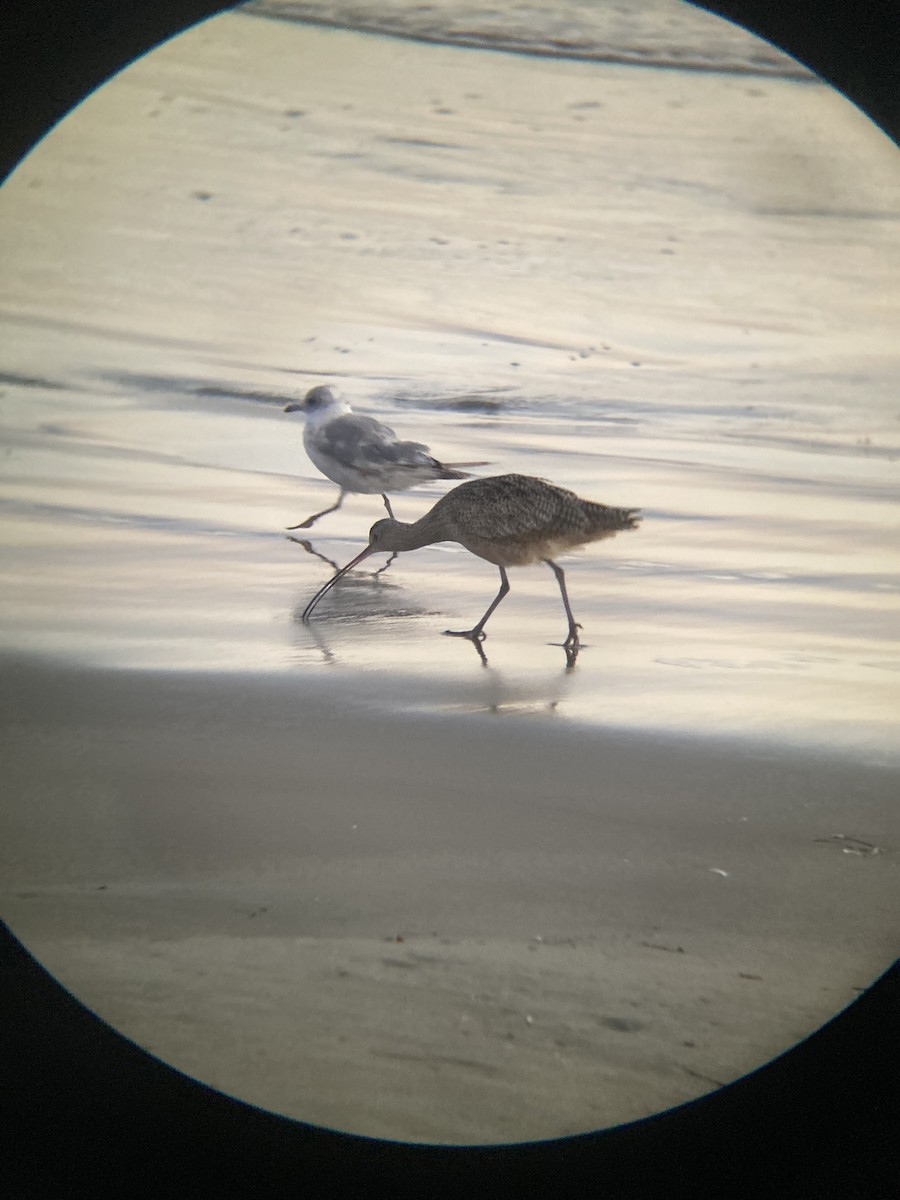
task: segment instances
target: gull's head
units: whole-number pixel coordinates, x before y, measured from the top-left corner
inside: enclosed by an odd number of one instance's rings
[[[321,412],[330,409],[346,407],[335,390],[327,386],[321,385],[310,389],[301,402],[287,405],[283,411],[288,412],[300,411],[309,414]]]

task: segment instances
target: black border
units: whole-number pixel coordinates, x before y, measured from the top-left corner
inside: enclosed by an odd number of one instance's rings
[[[900,963],[896,965],[837,1018],[772,1063],[709,1096],[639,1122],[577,1137],[505,1146],[448,1147],[405,1144],[336,1133],[253,1108],[202,1085],[144,1052],[91,1013],[42,968],[5,926],[0,923],[0,1021],[4,1042],[0,1110],[5,1151],[0,1172],[3,1195],[10,1198],[79,1196],[234,1197],[369,1195],[381,1188],[389,1196],[635,1197],[698,1200],[703,1198],[880,1200],[896,1193],[900,1175],[900,1099],[897,1076],[900,1059]]]
[[[642,1122],[573,1138],[509,1147],[426,1147],[379,1141],[330,1132],[250,1107],[203,1086],[155,1059],[105,1025],[51,978],[9,931],[0,924],[0,1191],[11,1200],[50,1196],[322,1196],[369,1195],[381,1187],[393,1196],[604,1196],[701,1200],[705,1197],[789,1197],[881,1200],[900,1192],[900,965],[896,964],[848,1009],[787,1054],[725,1089]],[[233,6],[212,0],[31,0],[0,7],[0,178],[68,110],[128,62],[189,25]],[[900,51],[896,0],[712,0],[699,6],[736,21],[783,47],[843,92],[896,140],[900,134]]]
[[[900,4],[895,0],[686,0],[696,6],[738,23],[787,52],[849,98],[896,142],[900,143]]]
[[[238,5],[217,0],[9,0],[0,10],[0,181],[53,124],[83,98],[129,62],[194,23]],[[900,143],[900,6],[892,0],[685,0],[746,27],[787,51],[845,94],[894,140]]]

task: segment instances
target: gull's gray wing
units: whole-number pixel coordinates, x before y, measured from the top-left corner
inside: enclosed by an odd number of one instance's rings
[[[379,473],[385,469],[428,466],[434,464],[426,445],[409,441],[399,441],[391,428],[369,416],[354,414],[345,414],[328,421],[316,432],[315,443],[317,449],[346,467],[364,473]]]

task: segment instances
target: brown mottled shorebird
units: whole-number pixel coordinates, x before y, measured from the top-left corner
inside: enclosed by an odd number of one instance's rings
[[[499,591],[479,622],[469,631],[445,631],[448,635],[467,638],[479,644],[485,637],[484,624],[510,589],[506,568],[544,562],[552,569],[558,582],[568,622],[567,649],[577,648],[579,625],[575,622],[567,594],[563,570],[553,561],[554,557],[575,547],[614,536],[617,532],[635,528],[640,520],[640,510],[611,507],[578,497],[575,493],[534,477],[510,474],[464,482],[441,498],[424,517],[411,524],[383,518],[371,527],[368,546],[320,589],[302,613],[306,622],[321,599],[343,575],[372,554],[381,551],[403,552],[444,541],[454,541],[499,568],[501,582]]]
[[[319,385],[308,392],[302,402],[289,404],[283,410],[288,413],[298,411],[305,413],[304,447],[316,468],[340,487],[340,493],[336,503],[288,529],[309,528],[322,516],[339,509],[347,493],[381,494],[389,516],[395,517],[386,492],[405,490],[425,481],[445,479],[457,480],[470,478],[469,474],[456,468],[463,466],[482,466],[486,463],[443,464],[431,456],[426,445],[398,439],[395,431],[370,416],[354,414],[348,403],[329,387]]]

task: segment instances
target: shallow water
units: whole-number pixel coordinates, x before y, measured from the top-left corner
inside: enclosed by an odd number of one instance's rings
[[[227,91],[232,52],[213,22],[131,69],[46,140],[3,192],[5,380],[6,631],[13,644],[121,665],[312,669],[333,661],[403,669],[426,677],[419,703],[440,705],[443,677],[470,681],[474,705],[485,684],[471,650],[435,635],[481,612],[496,589],[495,572],[452,546],[407,555],[383,576],[348,579],[305,630],[295,618],[328,569],[282,536],[282,528],[328,502],[335,489],[309,465],[283,403],[320,378],[343,383],[350,398],[449,459],[488,458],[496,470],[538,474],[595,499],[644,509],[642,530],[580,553],[567,568],[586,647],[558,715],[632,725],[760,734],[884,754],[895,744],[898,440],[896,329],[898,170],[886,141],[825,89],[775,80],[745,105],[746,81],[557,61],[541,62],[287,26],[305,65],[298,78],[278,24],[235,17],[266,73],[238,93]],[[553,579],[537,568],[513,574],[513,592],[490,623],[489,666],[512,686],[556,694],[561,620]],[[336,563],[356,553],[381,505],[359,496],[313,530],[312,548]],[[398,499],[400,516],[418,517],[441,491],[423,487]],[[775,143],[759,141],[778,109],[785,113]]]
[[[297,695],[328,714],[339,747],[342,714],[520,722],[522,736],[625,734],[689,736],[704,754],[818,752],[859,770],[897,765],[898,356],[900,169],[894,148],[848,104],[816,83],[520,57],[234,16],[203,25],[125,72],[49,135],[0,193],[2,253],[2,646],[43,660],[118,671],[136,687],[190,672],[237,696],[250,674],[296,681]],[[563,560],[584,647],[572,671],[559,644],[566,629],[554,579],[543,567],[512,572],[512,591],[490,621],[484,666],[472,646],[440,635],[480,615],[497,588],[496,570],[453,545],[435,546],[347,577],[305,627],[299,613],[333,568],[357,553],[382,510],[378,497],[353,497],[312,531],[307,549],[283,530],[332,500],[335,490],[304,458],[301,424],[281,411],[287,401],[325,380],[447,461],[489,459],[493,471],[537,474],[599,501],[643,508],[643,527]],[[883,804],[863,830],[847,819],[814,830],[893,852]],[[46,889],[62,867],[43,864],[39,832],[18,857],[17,879]],[[371,797],[390,819],[394,768],[374,747],[366,761]],[[211,754],[190,778],[219,779],[213,749],[244,717],[198,725]],[[771,1037],[773,1054],[849,998],[846,990]],[[844,950],[842,983],[878,969],[890,931],[880,925],[864,967]],[[436,484],[395,497],[398,517],[419,517],[444,489]],[[448,905],[465,872],[451,852],[441,895]],[[501,812],[505,771],[500,762],[485,786]],[[772,792],[795,798],[801,774],[787,772]],[[81,879],[112,869],[85,850]],[[729,791],[719,760],[702,786]],[[340,749],[335,770],[359,784]],[[65,795],[65,772],[41,794]],[[404,820],[415,820],[414,796],[402,796]],[[804,897],[825,886],[817,864]],[[641,1114],[635,1101],[603,1118]],[[388,927],[403,905],[379,908]]]
[[[739,27],[692,6],[667,0],[619,0],[614,4],[598,4],[590,0],[571,0],[550,6],[513,0],[472,3],[468,0],[434,0],[430,3],[411,5],[402,0],[254,0],[242,9],[250,14],[383,33],[437,43],[510,50],[523,53],[692,70],[709,70],[808,79],[812,76],[798,62]]]

